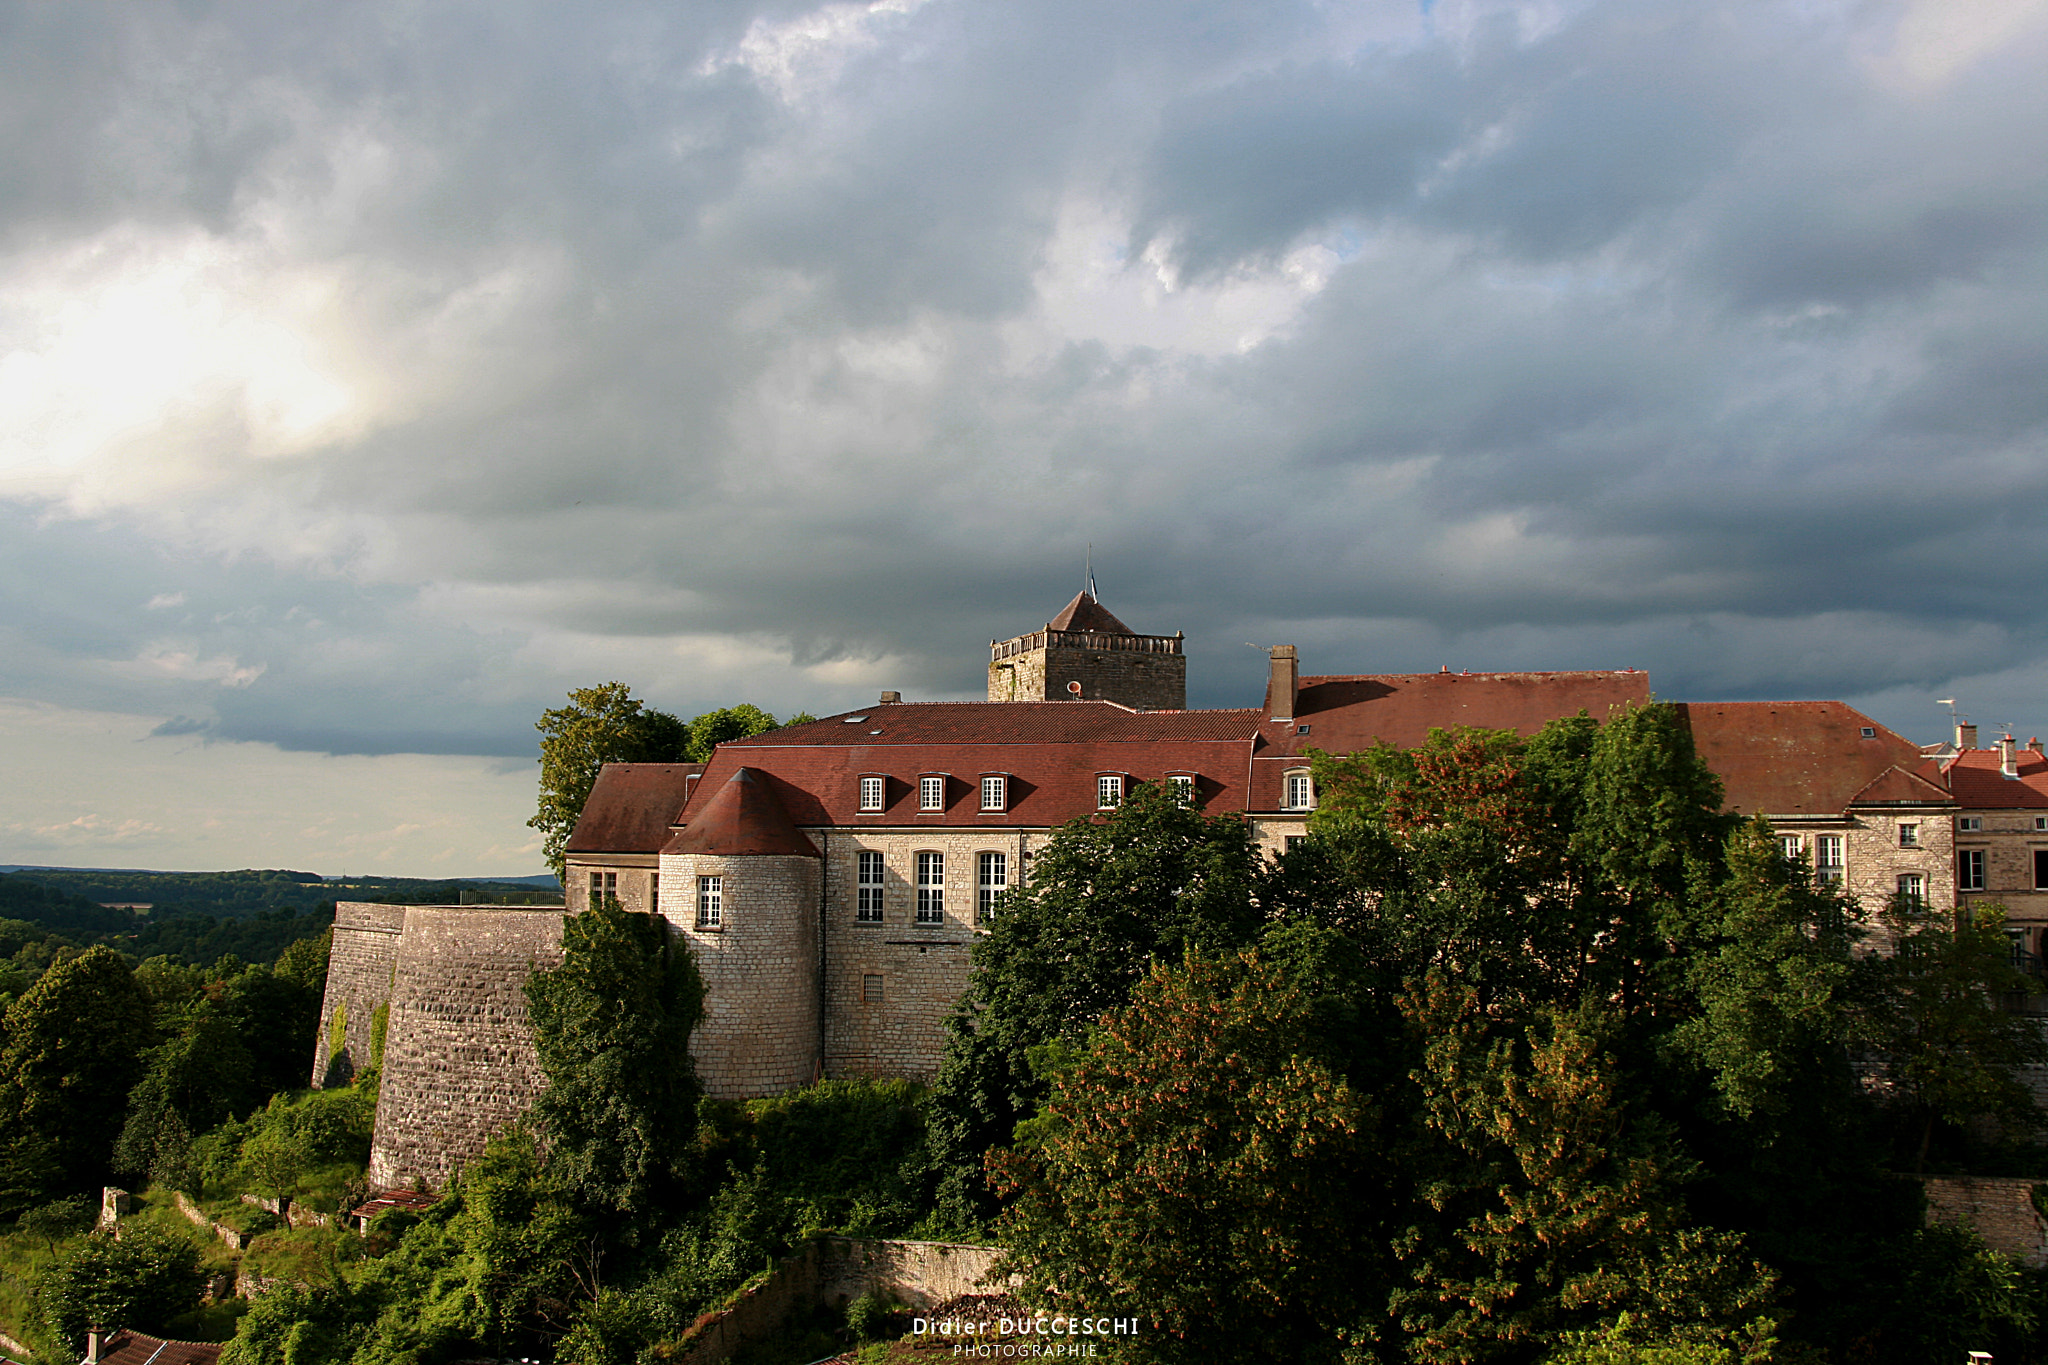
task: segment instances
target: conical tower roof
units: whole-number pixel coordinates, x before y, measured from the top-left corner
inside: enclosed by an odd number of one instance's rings
[[[1052,630],[1128,635],[1138,634],[1105,609],[1088,591],[1082,591],[1048,624]]]
[[[743,766],[697,811],[691,813],[686,827],[673,836],[662,851],[667,854],[703,854],[729,857],[773,855],[819,857],[818,849],[792,822],[783,804],[762,776]]]

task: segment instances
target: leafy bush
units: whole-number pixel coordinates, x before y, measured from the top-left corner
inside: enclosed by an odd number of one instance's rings
[[[65,1254],[37,1278],[36,1295],[39,1314],[50,1331],[71,1348],[81,1349],[89,1329],[161,1330],[169,1320],[197,1306],[201,1277],[198,1253],[190,1242],[144,1226],[131,1226],[119,1240],[95,1234]]]

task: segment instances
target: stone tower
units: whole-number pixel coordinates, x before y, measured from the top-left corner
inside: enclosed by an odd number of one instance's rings
[[[987,697],[991,701],[1105,700],[1144,710],[1180,710],[1186,708],[1184,637],[1141,635],[1129,629],[1085,590],[1041,630],[991,644]]]
[[[660,855],[660,906],[695,953],[706,988],[706,1017],[694,1035],[691,1048],[705,1092],[714,1098],[735,1099],[780,1093],[818,1078],[821,1059],[819,922],[823,868],[818,848],[793,824],[767,778],[743,766],[689,818],[689,824],[669,841]]]

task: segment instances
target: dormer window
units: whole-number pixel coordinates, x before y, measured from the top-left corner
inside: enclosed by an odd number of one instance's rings
[[[944,810],[946,778],[942,775],[925,775],[920,778],[919,789],[920,795],[919,810],[925,812],[934,812]]]
[[[1311,773],[1305,769],[1287,772],[1284,777],[1284,796],[1283,805],[1285,809],[1299,811],[1311,810],[1314,806],[1314,794]]]
[[[879,775],[862,775],[859,780],[859,810],[863,812],[878,812],[884,809],[886,797],[886,779]]]
[[[1125,775],[1118,773],[1098,774],[1098,809],[1105,810],[1114,809],[1122,804],[1125,794]]]
[[[985,812],[999,812],[1007,809],[1007,774],[984,774],[981,778],[981,810]]]

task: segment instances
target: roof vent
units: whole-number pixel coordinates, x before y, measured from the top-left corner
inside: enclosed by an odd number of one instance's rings
[[[1876,735],[1875,727],[1869,726],[1864,726],[1860,728],[1860,736],[1864,739],[1874,739]]]

